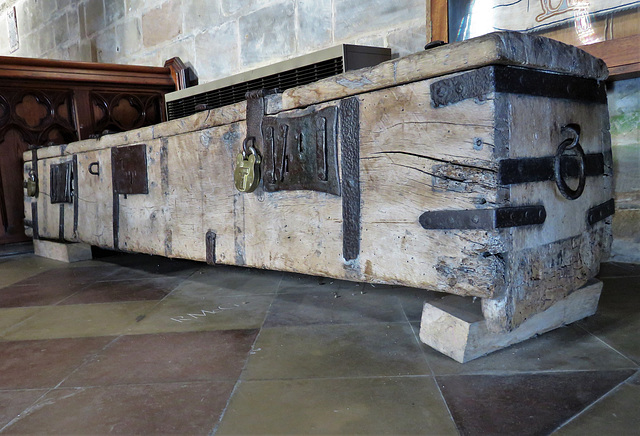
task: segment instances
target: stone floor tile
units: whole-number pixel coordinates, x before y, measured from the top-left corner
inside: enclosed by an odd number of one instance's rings
[[[69,377],[61,386],[66,387],[96,386],[120,384],[138,384],[176,382],[222,380],[237,380],[249,354],[252,345],[257,334],[257,330],[225,330],[225,331],[170,333],[122,336],[112,343],[93,360],[85,365]]]
[[[157,256],[143,254],[125,253],[112,253],[112,255],[99,259],[102,263],[115,269],[115,273],[108,280],[121,280],[144,279],[163,277],[187,278],[203,267],[202,263],[183,259],[173,259]]]
[[[616,262],[606,262],[600,265],[600,271],[597,278],[621,277],[622,276],[626,277],[630,276],[639,277],[640,275],[640,264],[635,264]]]
[[[0,308],[10,308],[55,305],[68,298],[87,285],[82,283],[77,283],[73,281],[63,284],[50,285],[45,281],[39,283],[21,284],[15,284],[0,289]]]
[[[586,319],[597,319],[602,316],[618,318],[640,312],[640,278],[632,277],[621,277],[617,278],[608,278],[603,280],[603,291],[598,304],[598,308],[595,316]]]
[[[131,301],[148,301],[161,300],[171,292],[182,280],[177,278],[156,278],[154,279],[122,280],[116,281],[102,281],[89,284],[60,303],[61,305],[78,304],[113,303]]]
[[[0,338],[6,340],[49,339],[56,338],[89,337],[94,336],[109,336],[123,334],[129,326],[144,318],[158,302],[127,302],[122,303],[85,304],[81,305],[62,305],[49,307],[1,334]]]
[[[25,320],[42,312],[47,307],[35,306],[37,307],[17,308],[8,308],[0,309],[0,336],[1,338],[3,333],[10,329],[16,328],[17,325]]]
[[[563,423],[611,390],[634,373],[633,369],[617,371],[592,371],[524,374],[500,376],[496,375],[477,375],[441,376],[436,378],[461,435],[514,434],[521,436],[549,434]]]
[[[280,294],[275,298],[265,321],[264,327],[295,326],[322,324],[345,324],[383,322],[401,322],[406,320],[401,304],[389,288],[386,292],[367,292],[363,293],[355,288],[353,291],[320,292],[316,291]]]
[[[185,284],[190,283],[194,285],[200,285],[209,287],[211,291],[220,296],[237,296],[267,294],[277,293],[282,277],[282,272],[276,271],[256,269],[225,265],[217,265],[213,266],[207,265],[202,267],[188,278]]]
[[[189,300],[205,302],[214,299],[222,298],[226,297],[231,298],[239,298],[255,296],[271,296],[276,295],[276,287],[269,287],[261,288],[251,287],[247,288],[245,287],[231,288],[219,285],[218,281],[212,278],[208,283],[195,281],[188,279],[184,281],[174,289],[171,295],[172,298],[179,298],[183,300]]]
[[[170,383],[143,385],[126,385],[86,388],[64,388],[51,391],[3,432],[7,434],[92,434],[161,434],[208,435],[216,424],[227,402],[234,385],[233,382],[217,381],[213,382],[181,383]]]
[[[115,338],[104,336],[93,338],[59,339],[24,341],[8,341],[0,342],[0,389],[15,389],[52,388],[56,386],[87,360],[96,354]]]
[[[636,368],[637,364],[626,358],[580,327],[575,325],[569,325],[541,335],[466,363],[461,364],[423,344],[423,348],[430,366],[436,375],[449,374],[503,374],[538,371],[587,370],[608,369],[619,369]],[[419,326],[414,324],[414,328],[419,330]]]
[[[596,314],[576,323],[621,353],[640,364],[640,336],[638,332],[640,328],[640,278],[630,277],[605,279],[603,292]]]
[[[400,435],[404,434],[419,435],[457,435],[455,427],[434,382],[431,377],[386,377],[382,378],[359,378],[263,381],[243,381],[236,390],[215,435],[250,434],[381,434]]]
[[[24,255],[7,258],[3,258],[0,264],[0,287],[7,286],[24,280],[53,268],[66,265],[60,262],[48,259],[38,257],[31,254],[29,255]]]
[[[439,292],[428,291],[423,289],[412,288],[408,287],[397,286],[392,288],[393,295],[397,298],[403,308],[404,311],[407,318],[410,322],[420,322],[421,320],[423,307],[425,302],[431,300],[438,299],[450,294]],[[367,291],[371,286],[373,285],[367,285]],[[374,289],[378,289],[378,285],[376,284]]]
[[[363,283],[342,280],[324,277],[313,276],[302,274],[284,272],[282,276],[278,293],[294,293],[312,291],[324,291],[329,293],[338,292],[358,292],[364,287]]]
[[[430,375],[431,372],[422,355],[420,348],[408,323],[380,324],[320,325],[301,327],[285,327],[262,329],[242,377],[246,379],[279,379],[337,377],[391,376],[408,375]]]
[[[24,390],[0,390],[0,430],[22,412],[38,400],[43,395],[49,390],[47,389],[28,389]]]
[[[605,319],[601,318],[593,321],[581,324],[585,329],[626,357],[634,361],[636,365],[640,365],[640,312],[618,319],[609,318]]]
[[[615,390],[601,399],[558,430],[554,435],[572,435],[581,436],[590,434],[597,435],[631,435],[640,433],[640,415],[639,411],[640,397],[640,376],[637,374]]]
[[[44,285],[52,287],[63,287],[68,286],[71,282],[75,286],[91,283],[100,280],[105,279],[115,273],[118,268],[107,265],[99,266],[84,266],[66,267],[66,264],[62,264],[64,267],[53,268],[30,277],[20,282],[15,285]]]
[[[397,286],[379,286],[304,275],[165,259],[157,256],[105,253],[93,260],[68,264],[28,255],[0,259],[0,300],[11,305],[48,304],[44,306],[0,308],[0,428],[9,433],[163,433],[211,434],[240,374],[240,381],[217,434],[296,433],[456,434],[456,429],[432,375],[441,383],[463,434],[473,434],[478,428],[522,434],[533,429],[544,435],[560,427],[559,433],[627,434],[637,427],[638,379],[623,379],[639,370],[640,282],[635,267],[623,264],[604,264],[601,274],[605,285],[596,316],[462,365],[416,341],[423,302],[442,294]]]
[[[193,293],[173,293],[162,301],[141,320],[128,328],[127,334],[136,334],[166,332],[178,332],[216,330],[252,329],[261,327],[263,323],[269,307],[275,295],[267,295],[232,297],[222,297],[214,295],[210,295],[203,298],[195,297]]]

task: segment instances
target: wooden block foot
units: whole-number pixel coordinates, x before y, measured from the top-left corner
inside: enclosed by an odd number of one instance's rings
[[[592,278],[588,283],[544,311],[532,316],[512,331],[495,333],[488,330],[485,320],[482,315],[480,299],[450,295],[425,303],[423,310],[420,333],[420,339],[426,344],[459,362],[464,363],[564,325],[569,324],[595,313],[602,288],[602,282]]]
[[[34,251],[36,255],[60,261],[69,263],[92,259],[91,246],[83,243],[67,243],[36,239],[34,241]]]

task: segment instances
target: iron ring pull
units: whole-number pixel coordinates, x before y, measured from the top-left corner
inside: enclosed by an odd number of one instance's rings
[[[99,169],[99,162],[91,162],[89,166],[88,172],[93,175],[98,175],[100,174]]]
[[[579,143],[580,131],[579,125],[575,124],[569,124],[562,127],[561,131],[568,131],[572,133],[574,137],[564,140],[559,146],[554,158],[554,167],[555,181],[559,191],[566,198],[570,200],[574,200],[580,197],[583,193],[586,181],[585,162],[585,155],[584,151]],[[578,185],[575,189],[571,189],[563,178],[561,168],[561,159],[566,150],[574,150],[578,158],[579,180]]]

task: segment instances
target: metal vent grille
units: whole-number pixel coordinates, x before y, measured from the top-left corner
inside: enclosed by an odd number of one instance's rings
[[[297,86],[303,85],[344,72],[343,57],[337,57],[331,59],[278,73],[244,82],[167,102],[167,112],[169,120],[184,117],[195,113],[198,105],[206,105],[207,109],[217,108],[244,100],[246,92],[262,89],[277,89],[281,91]]]

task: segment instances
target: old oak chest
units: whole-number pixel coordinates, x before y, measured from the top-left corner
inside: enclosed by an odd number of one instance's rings
[[[266,90],[249,93],[245,101],[137,130],[25,153],[25,220],[35,239],[80,242],[113,249],[228,264],[296,272],[373,283],[396,284],[453,294],[425,302],[420,336],[424,342],[462,362],[594,313],[602,286],[593,279],[611,243],[610,217],[613,213],[611,148],[604,78],[608,75],[605,63],[575,48],[541,37],[511,33],[495,33],[460,43],[455,43],[280,92]]]

